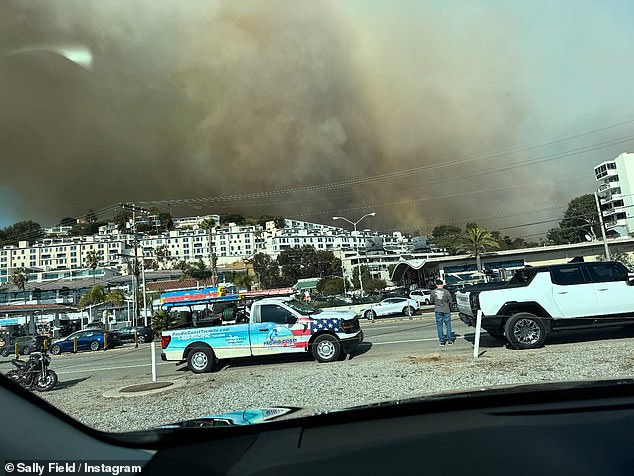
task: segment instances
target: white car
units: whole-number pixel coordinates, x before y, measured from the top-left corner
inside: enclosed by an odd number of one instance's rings
[[[360,312],[362,316],[369,320],[373,320],[377,317],[398,314],[409,316],[413,316],[414,313],[420,309],[420,305],[418,301],[410,298],[392,297],[383,300],[373,305],[369,308],[363,309]]]
[[[431,302],[431,290],[427,289],[418,289],[410,292],[409,297],[419,302],[419,304],[429,305]]]

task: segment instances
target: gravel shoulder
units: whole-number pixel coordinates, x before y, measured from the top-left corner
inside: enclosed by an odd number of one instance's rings
[[[388,358],[383,357],[347,360],[330,364],[319,364],[308,359],[274,364],[228,366],[214,373],[197,375],[184,371],[170,380],[178,382],[178,386],[159,393],[123,398],[104,397],[104,392],[141,383],[138,378],[92,384],[90,379],[62,382],[59,389],[38,395],[87,425],[101,430],[119,432],[145,429],[166,423],[247,408],[273,406],[298,406],[325,410],[387,400],[451,391],[502,385],[594,379],[632,378],[634,374],[634,338],[551,345],[530,351],[513,351],[502,347],[489,349],[477,361],[472,358],[470,345],[466,342],[431,353],[414,353]]]

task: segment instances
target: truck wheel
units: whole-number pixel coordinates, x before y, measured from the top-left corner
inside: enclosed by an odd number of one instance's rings
[[[315,359],[320,363],[336,361],[339,357],[341,352],[340,344],[337,338],[328,334],[323,334],[316,338],[312,345],[312,353]]]
[[[546,329],[542,320],[533,314],[529,313],[518,313],[511,316],[505,323],[505,332],[508,340],[512,347],[519,349],[529,349],[541,347],[544,343],[546,338]]]
[[[187,357],[187,362],[188,366],[193,373],[203,373],[210,372],[215,365],[216,359],[214,352],[210,348],[200,347],[194,347],[189,353]]]

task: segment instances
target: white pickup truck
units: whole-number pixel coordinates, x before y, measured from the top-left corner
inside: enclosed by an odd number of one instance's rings
[[[354,350],[363,340],[363,333],[360,327],[358,316],[354,311],[344,310],[319,310],[290,297],[264,298],[253,303],[248,318],[248,323],[225,323],[216,326],[196,327],[163,331],[161,345],[163,350],[161,357],[163,361],[187,362],[188,367],[195,373],[210,372],[220,359],[306,352],[310,351],[318,362],[329,362],[337,360]]]
[[[495,338],[507,341],[513,348],[526,349],[542,346],[548,334],[560,330],[634,324],[634,283],[626,266],[617,262],[577,262],[568,264],[537,267],[527,267],[517,271],[508,283],[497,285],[472,286],[456,294],[460,320],[471,326],[476,326],[477,311],[482,311],[482,328]]]

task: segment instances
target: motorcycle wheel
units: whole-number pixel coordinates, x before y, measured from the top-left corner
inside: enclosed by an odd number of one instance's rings
[[[19,384],[20,382],[20,376],[17,370],[12,370],[6,373],[6,377],[15,382]]]
[[[55,372],[51,370],[47,370],[46,377],[39,376],[35,384],[35,390],[41,392],[48,391],[54,388],[54,387],[58,381],[58,378]]]

